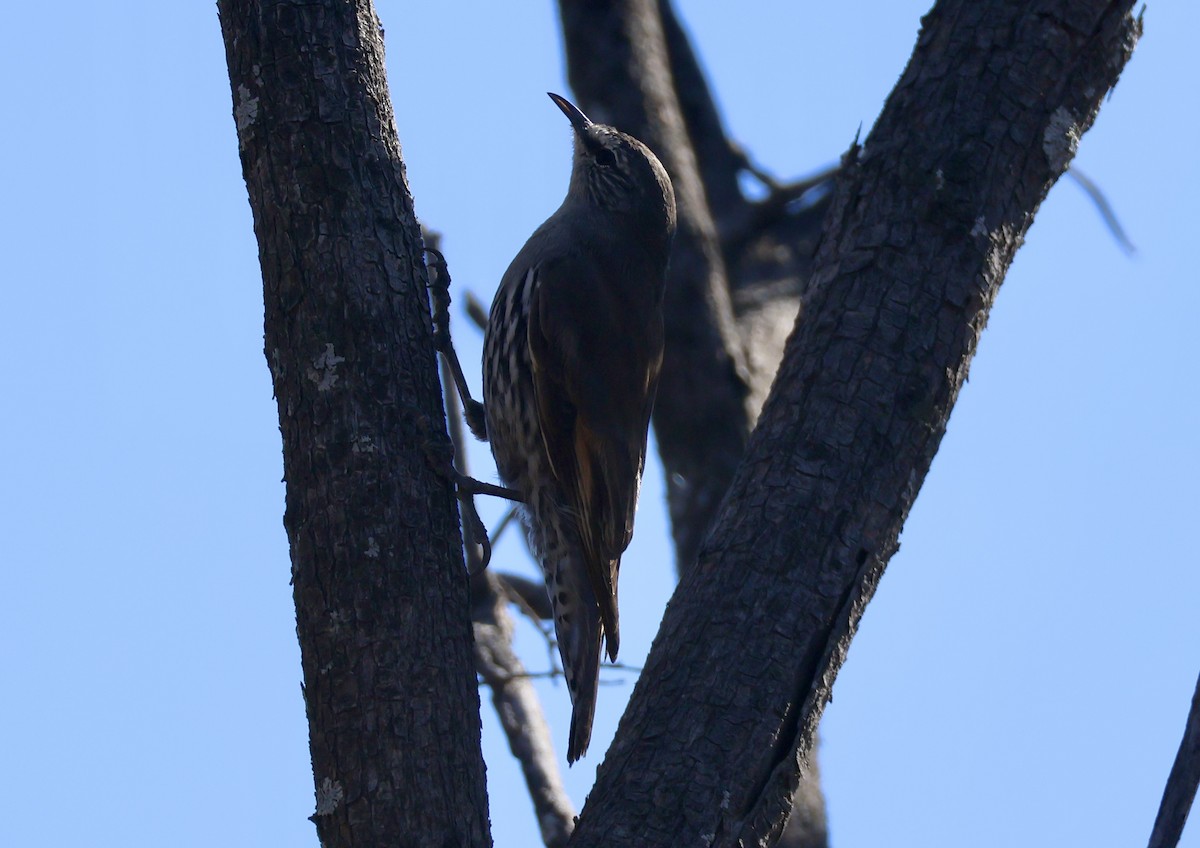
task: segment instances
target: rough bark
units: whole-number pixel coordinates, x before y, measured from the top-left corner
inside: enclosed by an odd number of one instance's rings
[[[926,17],[913,57],[863,148],[852,149],[843,162],[802,320],[788,342],[783,364],[720,514],[693,570],[685,572],[575,832],[573,845],[766,845],[778,838],[824,705],[866,604],[897,545],[898,534],[933,458],[999,285],[1042,199],[1064,170],[1132,51],[1140,30],[1127,1],[1045,0],[1024,4],[943,0]]]
[[[432,345],[424,263],[385,80],[380,26],[370,1],[220,0],[218,5],[225,42],[241,156],[259,245],[264,287],[266,343],[283,438],[288,533],[317,802],[313,819],[324,846],[490,845],[466,575],[449,471],[450,458]]]
[[[1149,842],[1149,848],[1174,848],[1181,836],[1200,784],[1200,679],[1198,679],[1185,725],[1184,734],[1166,785]]]

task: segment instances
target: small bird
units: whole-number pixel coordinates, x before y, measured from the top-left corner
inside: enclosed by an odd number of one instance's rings
[[[520,513],[532,550],[543,571],[553,612],[556,635],[573,709],[567,760],[573,764],[588,748],[594,716],[602,636],[609,658],[615,661],[619,647],[617,584],[620,559],[630,541],[646,451],[647,429],[663,355],[663,296],[666,268],[676,220],[674,192],[668,174],[654,154],[640,141],[611,127],[593,122],[568,100],[551,92],[549,96],[568,118],[574,131],[573,165],[567,195],[560,208],[533,233],[505,272],[490,311],[485,338],[483,369],[486,428],[501,479],[525,498]]]

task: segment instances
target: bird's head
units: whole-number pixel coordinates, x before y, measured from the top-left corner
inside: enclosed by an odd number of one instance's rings
[[[637,217],[665,221],[668,230],[673,230],[675,221],[675,198],[670,178],[654,153],[639,140],[610,126],[593,122],[571,102],[557,94],[547,93],[571,122],[575,137],[575,149],[569,196],[602,210],[631,214]]]

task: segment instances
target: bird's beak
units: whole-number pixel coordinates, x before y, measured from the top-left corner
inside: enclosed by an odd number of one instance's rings
[[[567,99],[555,93],[546,92],[552,100],[569,119],[574,129],[581,137],[585,135],[587,129],[591,127],[592,123],[586,115]]]

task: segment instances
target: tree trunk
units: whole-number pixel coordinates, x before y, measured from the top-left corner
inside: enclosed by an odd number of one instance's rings
[[[315,824],[324,846],[483,846],[490,845],[466,574],[449,471],[451,460],[432,344],[424,262],[384,75],[381,30],[370,1],[219,0],[243,168],[254,216],[264,283],[266,344],[283,436],[288,534],[316,792]]]

